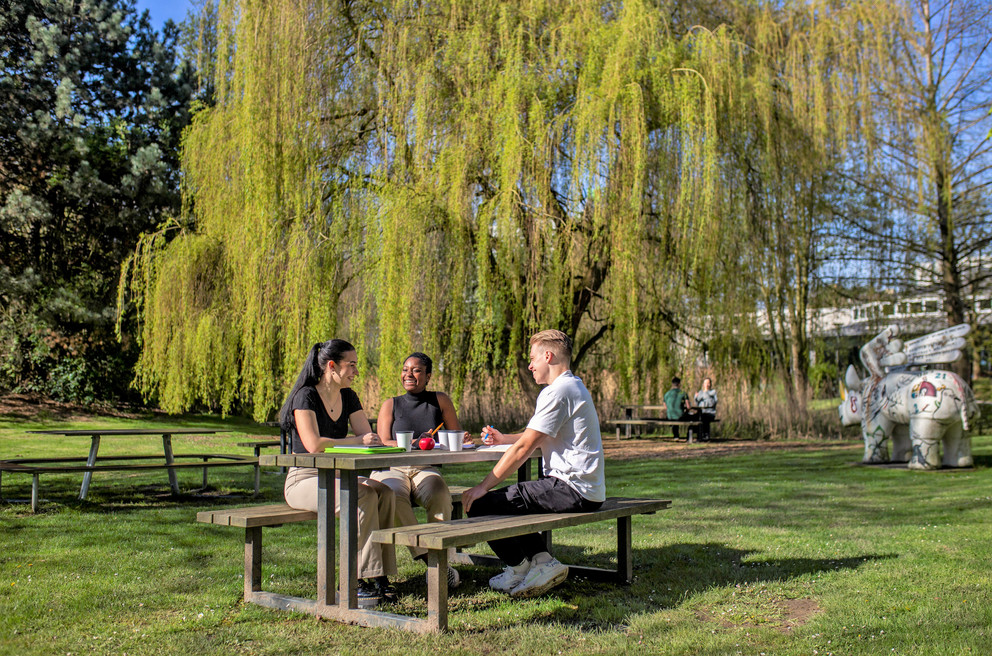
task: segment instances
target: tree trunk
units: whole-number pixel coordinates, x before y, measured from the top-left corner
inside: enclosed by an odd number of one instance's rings
[[[940,240],[939,251],[941,263],[941,286],[944,302],[944,308],[948,326],[954,326],[965,322],[965,302],[959,266],[959,254],[955,240],[948,174],[948,162],[938,155],[935,165],[935,181],[937,201],[937,218]],[[972,371],[970,349],[965,349],[961,359],[952,364],[952,370],[970,384]]]

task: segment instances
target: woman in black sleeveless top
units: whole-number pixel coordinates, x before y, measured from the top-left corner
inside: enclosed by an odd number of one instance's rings
[[[381,440],[371,427],[357,395],[350,387],[357,373],[357,357],[354,347],[346,341],[336,339],[314,345],[307,356],[299,376],[280,412],[281,427],[291,435],[293,454],[317,453],[332,445],[381,445]],[[359,476],[358,513],[358,530],[359,598],[362,606],[397,600],[395,592],[388,583],[387,575],[396,575],[395,554],[392,546],[370,542],[371,531],[394,526],[395,499],[391,489],[385,484]],[[293,467],[288,471],[284,487],[284,494],[287,504],[294,508],[316,512],[318,499],[316,468]],[[340,495],[337,491],[335,514],[339,513]],[[355,435],[347,438],[349,424]]]
[[[410,355],[403,364],[401,381],[406,393],[386,400],[380,409],[377,428],[382,433],[384,444],[395,445],[396,431],[413,431],[416,438],[442,424],[444,429],[461,430],[452,401],[445,393],[425,390],[432,374],[432,362],[429,356],[418,352]],[[397,526],[416,524],[417,520],[413,508],[414,503],[425,508],[428,522],[445,521],[451,518],[452,503],[448,485],[435,467],[395,467],[384,471],[373,472],[372,479],[388,485],[395,495],[395,521]],[[460,581],[459,573],[449,566],[448,579],[449,587],[456,587]],[[425,559],[427,550],[417,547],[409,547],[415,559]],[[466,431],[464,439],[471,439]]]

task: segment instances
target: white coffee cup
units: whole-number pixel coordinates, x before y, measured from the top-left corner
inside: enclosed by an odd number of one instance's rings
[[[438,434],[441,438],[441,442],[448,451],[452,451],[451,444],[451,431],[438,431]]]
[[[402,447],[409,453],[412,449],[413,431],[398,431],[395,433],[398,446]]]
[[[449,431],[450,437],[451,451],[461,451],[463,448],[463,431]]]
[[[452,451],[456,450],[454,443],[455,441],[454,436],[458,431],[444,430],[444,444],[447,450]]]

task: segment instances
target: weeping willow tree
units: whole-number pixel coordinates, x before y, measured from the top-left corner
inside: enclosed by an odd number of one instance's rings
[[[277,407],[309,344],[334,336],[349,338],[372,370],[391,373],[414,347],[434,354],[456,399],[466,380],[477,374],[521,374],[529,333],[552,326],[568,331],[576,340],[575,367],[594,361],[643,391],[686,357],[686,342],[755,336],[753,262],[765,245],[753,236],[765,220],[787,229],[792,209],[787,201],[819,190],[781,192],[783,203],[768,213],[740,211],[755,197],[736,193],[734,145],[748,149],[763,170],[753,183],[787,189],[795,180],[775,180],[797,155],[813,162],[817,155],[789,147],[776,154],[774,141],[800,134],[815,149],[828,142],[836,77],[815,67],[835,56],[845,36],[831,20],[833,8],[759,9],[751,36],[726,28],[675,33],[668,13],[654,2],[544,1],[478,3],[466,1],[360,3],[288,0],[220,2],[218,17],[217,105],[198,114],[184,141],[185,217],[146,237],[123,273],[121,307],[132,293],[140,315],[142,354],[136,382],[170,412],[203,402],[227,410],[242,402],[260,419]],[[726,358],[762,360],[737,349]]]
[[[828,227],[835,221],[834,207],[844,195],[840,170],[850,138],[867,119],[855,97],[867,72],[858,66],[869,59],[862,54],[869,42],[849,37],[859,32],[871,8],[859,3],[826,6],[813,3],[783,11],[773,7],[744,6],[733,19],[736,29],[731,39],[710,38],[713,48],[732,49],[723,56],[738,60],[738,71],[726,66],[707,67],[705,74],[718,98],[719,173],[726,182],[721,193],[719,214],[738,219],[732,226],[740,247],[723,260],[718,297],[725,311],[713,313],[736,326],[726,325],[714,345],[715,357],[748,362],[750,371],[779,370],[787,382],[786,389],[797,416],[804,415],[808,392],[810,335],[807,317],[826,255]],[[751,313],[756,321],[742,324],[735,318]]]

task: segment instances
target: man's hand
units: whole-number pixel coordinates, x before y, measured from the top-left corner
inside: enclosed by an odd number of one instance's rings
[[[461,497],[464,510],[467,514],[469,512],[474,501],[483,496],[489,491],[484,485],[480,484],[463,492]]]
[[[367,446],[379,446],[383,444],[379,436],[374,432],[370,432],[362,435],[362,443]]]
[[[482,431],[481,436],[483,444],[488,445],[506,444],[511,442],[497,429],[491,426],[486,426]]]

